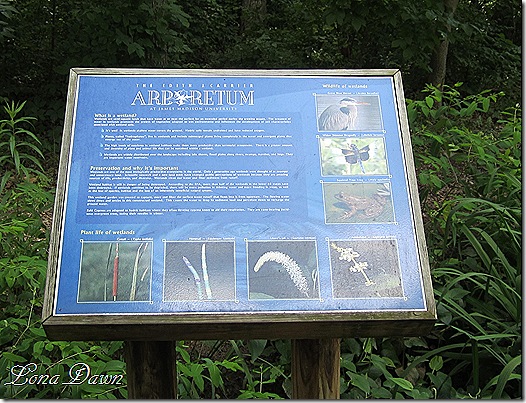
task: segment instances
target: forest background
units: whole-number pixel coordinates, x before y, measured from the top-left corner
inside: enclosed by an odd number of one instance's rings
[[[70,67],[230,68],[243,69],[340,69],[397,68],[402,70],[439,320],[431,333],[424,337],[343,339],[341,355],[341,398],[522,398],[521,313],[522,162],[521,77],[522,4],[514,0],[241,0],[129,0],[0,0],[0,94],[2,105],[0,125],[0,398],[126,398],[123,342],[57,342],[48,340],[40,322],[52,209]],[[290,365],[290,340],[231,340],[223,341],[177,341],[179,385],[180,398],[286,398],[291,396]],[[123,385],[42,385],[34,384],[14,385],[12,368],[37,363],[36,374],[65,375],[77,361],[90,365],[93,374],[123,374]]]

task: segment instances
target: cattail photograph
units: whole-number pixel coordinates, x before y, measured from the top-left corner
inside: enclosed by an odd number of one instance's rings
[[[83,241],[80,268],[80,277],[78,295],[78,302],[142,301],[149,301],[151,297],[152,242],[93,242]]]
[[[249,286],[249,299],[319,299],[319,286],[316,244],[315,240],[297,241],[247,241],[248,276]]]
[[[236,299],[234,241],[166,241],[165,246],[165,261],[164,290],[163,301],[227,301]]]

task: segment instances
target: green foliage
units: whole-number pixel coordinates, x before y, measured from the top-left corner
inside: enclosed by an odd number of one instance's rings
[[[341,381],[341,397],[354,399],[375,398],[402,398],[404,393],[408,394],[414,390],[412,383],[393,374],[394,370],[396,366],[393,360],[387,356],[382,356],[373,353],[373,347],[377,345],[375,339],[362,339],[362,344],[359,344],[358,340],[348,339],[343,342],[343,348],[341,366],[343,374]]]
[[[43,155],[39,147],[40,142],[36,135],[26,128],[35,117],[18,117],[26,102],[17,105],[15,102],[8,103],[6,100],[6,104],[3,108],[8,118],[0,120],[0,167],[5,171],[0,181],[0,193],[4,188],[8,180],[14,175],[15,179],[21,175],[29,177],[31,173],[36,173],[34,166],[42,170],[38,157],[43,158]]]
[[[258,398],[282,398],[279,392],[283,392],[280,383],[289,384],[282,365],[282,358],[276,358],[277,363],[272,363],[270,355],[274,355],[283,348],[283,341],[251,340],[246,342],[232,340],[228,341],[219,341],[201,342],[197,344],[200,349],[206,348],[208,356],[202,356],[202,352],[196,351],[196,343],[192,348],[181,341],[177,345],[176,349],[180,358],[177,363],[178,377],[178,397],[183,399],[216,398],[237,398],[241,399]],[[290,351],[290,342],[287,349]]]
[[[42,219],[49,215],[53,202],[52,183],[43,173],[28,179],[12,175],[10,187],[4,187],[0,193],[0,277],[0,396],[7,398],[101,398],[126,396],[125,378],[120,385],[97,384],[98,380],[104,382],[106,378],[93,378],[93,375],[117,375],[123,378],[124,366],[121,356],[122,342],[108,343],[49,341],[42,327],[41,319],[49,240],[49,231]],[[18,127],[30,119],[16,117],[23,105],[8,104],[9,119],[3,128],[17,136],[24,135],[33,140],[37,140],[32,133]],[[70,380],[70,369],[79,362],[90,366],[93,384],[85,383],[69,386],[61,384]],[[35,172],[22,165],[26,161],[20,141],[16,136],[14,150],[19,153],[19,170],[27,174]],[[16,166],[10,148],[1,148],[4,164],[16,172]],[[24,380],[16,381],[16,375],[24,366],[31,371]],[[36,155],[28,161],[41,165],[35,148],[29,147]],[[29,375],[34,376],[33,381],[28,381]]]
[[[59,150],[69,68],[76,67],[246,68],[400,68],[404,74],[404,84],[408,94],[416,94],[428,80],[432,51],[445,35],[450,40],[447,82],[465,81],[465,89],[474,94],[486,88],[504,90],[509,96],[501,100],[512,106],[520,96],[521,48],[521,9],[513,0],[461,2],[452,17],[444,9],[444,2],[413,0],[396,1],[286,0],[251,2],[204,0],[182,3],[175,0],[97,1],[54,1],[42,3],[34,0],[0,0],[0,40],[4,46],[0,58],[2,95],[14,100],[30,99],[25,109],[30,115],[39,117],[35,132],[41,133],[42,151],[50,154],[47,163],[54,164]],[[266,10],[263,16],[247,21],[246,5],[266,3]],[[4,26],[10,36],[2,36]]]
[[[15,38],[4,41],[0,56],[2,96],[15,100],[29,99],[26,109],[32,116],[39,116],[35,131],[41,133],[42,151],[48,151],[51,157],[45,162],[55,164],[60,148],[69,70],[74,67],[182,67],[181,57],[190,51],[186,43],[185,36],[190,23],[181,5],[176,0],[138,0],[129,2],[115,1],[74,1],[70,0],[43,2],[28,0],[14,0],[8,3],[16,6],[17,13],[10,14],[7,26]],[[8,12],[0,4],[0,24],[2,11]]]
[[[9,25],[9,23],[14,14],[17,12],[11,1],[7,0],[0,0],[0,43],[4,42],[8,38],[13,38],[13,29]]]
[[[479,7],[464,7],[465,2],[459,2],[458,18],[469,22],[472,31],[464,38],[460,38],[453,44],[453,49],[448,58],[449,76],[464,82],[465,91],[475,93],[484,88],[497,88],[507,93],[507,105],[513,105],[515,100],[520,98],[521,87],[516,84],[521,81],[522,69],[518,68],[522,55],[520,44],[521,39],[516,28],[521,25],[521,9],[514,6],[513,1],[503,1],[495,2],[487,0],[480,3]]]
[[[184,45],[178,32],[189,26],[187,15],[183,12],[181,7],[172,1],[146,1],[124,2],[114,1],[110,3],[98,1],[90,2],[88,6],[84,5],[76,11],[74,15],[81,27],[90,33],[90,37],[80,43],[80,50],[85,47],[83,65],[98,65],[113,60],[118,66],[125,64],[163,66],[179,51],[184,50]],[[88,52],[94,45],[99,52]],[[64,68],[69,69],[69,65]]]
[[[497,119],[492,119],[490,105],[497,100],[497,95],[487,92],[462,98],[457,86],[439,89],[427,86],[423,101],[408,101],[408,111],[413,129],[413,141],[424,206],[423,212],[427,230],[439,320],[431,338],[438,347],[416,359],[408,369],[427,358],[440,356],[443,361],[443,371],[460,382],[451,384],[455,391],[450,397],[518,397],[513,380],[521,379],[517,369],[520,358],[522,301],[521,296],[521,225],[522,217],[521,194],[521,120],[519,107],[508,109]]]

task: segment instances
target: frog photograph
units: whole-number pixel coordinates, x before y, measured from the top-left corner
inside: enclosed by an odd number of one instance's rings
[[[374,223],[390,223],[394,222],[394,213],[390,186],[390,182],[378,183],[360,183],[323,183],[323,191],[325,215],[325,222],[328,224],[337,224],[344,223],[351,224]]]

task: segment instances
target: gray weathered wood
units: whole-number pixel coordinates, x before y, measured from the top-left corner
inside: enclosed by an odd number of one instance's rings
[[[47,319],[44,324],[48,337],[53,340],[101,340],[174,340],[193,339],[197,340],[222,339],[263,339],[282,338],[286,339],[307,338],[414,336],[428,333],[436,321],[423,312],[405,313],[401,315],[395,312],[387,313],[381,319],[372,315],[331,312],[327,314],[311,314],[291,313],[287,314],[259,313],[240,315],[217,314],[197,315],[103,315],[55,316]]]
[[[423,284],[424,296],[429,313],[436,318],[436,310],[433,289],[431,281],[431,275],[425,235],[420,203],[416,173],[413,156],[409,124],[406,111],[404,93],[401,73],[399,72],[393,76],[395,90],[396,104],[400,125],[403,154],[406,167],[406,176],[409,183],[409,197],[413,214],[416,236],[416,244],[420,259],[421,265],[421,276]]]
[[[340,399],[340,339],[333,338],[331,339],[298,339],[292,340],[292,373],[293,395],[294,399]]]
[[[50,338],[57,340],[146,340],[286,338],[320,338],[393,336],[411,336],[424,334],[430,331],[436,319],[436,313],[416,181],[400,71],[395,69],[359,70],[210,70],[190,69],[184,70],[132,69],[71,69],[67,107],[50,246],[47,280],[43,310],[43,323]],[[392,76],[396,100],[409,185],[409,197],[414,216],[417,246],[421,264],[421,273],[426,309],[422,311],[404,311],[360,312],[354,311],[262,312],[223,313],[211,312],[195,313],[177,312],[153,314],[141,314],[63,315],[55,310],[55,305],[61,237],[63,232],[65,203],[74,116],[74,109],[79,77],[83,74],[108,75],[116,74],[140,76],[165,76],[176,75],[199,76],[248,76],[319,77],[324,76],[359,77]]]
[[[59,261],[60,247],[60,243],[64,221],[65,199],[68,177],[68,164],[70,153],[72,138],[71,134],[72,130],[76,92],[78,76],[73,70],[70,73],[70,83],[68,89],[66,109],[62,140],[58,175],[51,232],[50,237],[50,243],[48,255],[48,265],[42,315],[44,319],[53,314]]]

